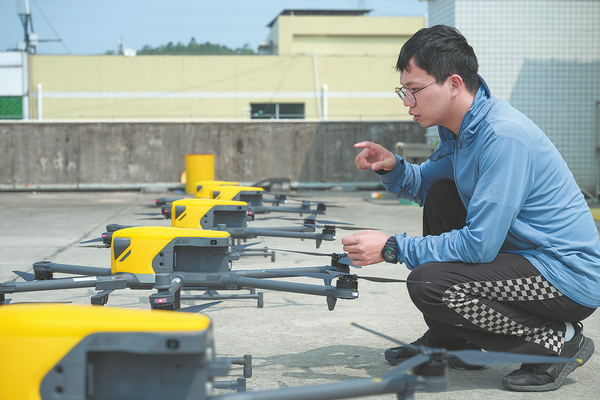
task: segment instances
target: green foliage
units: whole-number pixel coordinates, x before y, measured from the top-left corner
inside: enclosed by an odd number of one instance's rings
[[[166,45],[161,45],[155,48],[147,45],[137,52],[137,55],[250,55],[257,54],[246,44],[243,48],[239,48],[234,50],[227,47],[207,42],[203,44],[198,44],[193,37],[187,47],[180,42],[175,45],[171,42]]]

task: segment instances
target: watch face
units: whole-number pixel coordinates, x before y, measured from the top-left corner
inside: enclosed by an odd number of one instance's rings
[[[390,262],[394,262],[396,261],[397,253],[396,249],[389,248],[385,248],[383,249],[383,253],[382,255],[385,261]]]

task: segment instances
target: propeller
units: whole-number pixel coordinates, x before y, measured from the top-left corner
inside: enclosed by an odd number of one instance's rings
[[[405,280],[386,278],[366,276],[360,276],[353,274],[349,274],[344,272],[328,270],[324,272],[306,273],[296,273],[290,272],[289,275],[292,276],[299,276],[308,277],[327,280],[332,280],[339,276],[343,276],[349,279],[362,279],[374,282],[381,283],[432,283],[425,281]]]
[[[325,256],[329,257],[334,261],[338,263],[360,269],[362,266],[355,266],[352,264],[352,260],[348,258],[346,253],[321,253],[317,252],[299,251],[293,250],[275,249],[271,249],[271,250],[287,252],[296,253],[315,256]]]
[[[379,230],[375,228],[371,228],[357,227],[355,224],[335,221],[327,220],[316,219],[316,216],[312,216],[304,219],[300,218],[288,217],[280,217],[280,219],[295,221],[304,221],[301,223],[297,223],[309,227],[318,228],[322,228],[326,225],[335,225],[336,229],[349,230],[364,230],[368,229],[373,230]]]
[[[111,231],[107,232],[102,233],[101,237],[81,242],[79,242],[79,245],[87,245],[85,246],[80,246],[83,247],[106,248],[107,248],[111,247],[112,233]],[[97,242],[102,242],[102,244],[89,244],[92,243],[99,243]]]
[[[420,352],[421,353],[401,363],[386,373],[381,376],[381,378],[388,378],[396,375],[404,371],[418,367],[431,361],[445,361],[452,358],[456,358],[468,364],[479,366],[516,363],[537,364],[576,362],[582,363],[582,359],[575,359],[563,357],[534,355],[525,354],[475,350],[459,350],[451,351],[444,348],[433,348],[422,346],[416,346],[411,344],[407,344],[383,334],[370,329],[351,321],[351,325],[373,334],[384,338],[398,344]]]
[[[339,204],[338,202],[320,201],[306,200],[302,200],[291,198],[290,200],[303,203],[303,205],[313,205],[324,204],[330,206],[328,205],[335,204]]]
[[[249,247],[262,243],[263,242],[254,242],[252,243],[251,243],[235,245],[232,246],[232,249],[239,252],[241,250],[243,250]]]
[[[35,275],[30,273],[19,271],[11,271],[20,277],[24,280],[28,282],[35,281]]]

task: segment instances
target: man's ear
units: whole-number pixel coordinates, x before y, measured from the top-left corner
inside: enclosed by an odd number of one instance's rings
[[[465,88],[465,85],[463,81],[461,76],[457,74],[452,74],[448,79],[450,80],[451,86],[451,94],[452,98],[454,98],[460,94]]]

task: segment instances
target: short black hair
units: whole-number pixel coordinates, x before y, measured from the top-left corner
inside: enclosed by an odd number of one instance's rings
[[[474,51],[465,38],[456,28],[445,25],[436,25],[429,28],[420,29],[403,45],[397,61],[396,70],[402,73],[408,66],[410,60],[414,57],[415,65],[424,70],[442,83],[444,78],[452,74],[460,75],[468,91],[476,94],[480,84],[478,73],[478,62]]]

